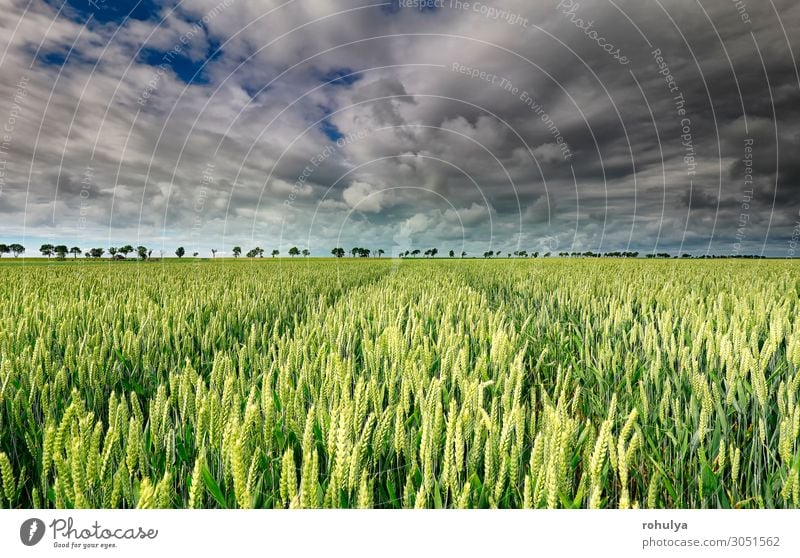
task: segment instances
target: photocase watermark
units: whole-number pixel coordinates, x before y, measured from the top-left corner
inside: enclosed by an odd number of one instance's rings
[[[88,0],[88,5],[97,10],[101,10],[106,8],[108,3],[108,0]]]
[[[793,228],[791,237],[788,244],[788,257],[793,258],[795,257],[797,249],[800,244],[800,209],[797,215],[797,219],[794,228]]]
[[[683,161],[686,167],[687,176],[692,177],[696,175],[697,158],[692,133],[692,125],[691,120],[688,116],[686,108],[686,101],[677,81],[673,75],[661,49],[657,48],[650,52],[658,68],[658,73],[663,77],[667,88],[672,96],[672,99],[677,117],[680,118],[681,136],[680,134],[681,143],[684,149]]]
[[[508,80],[497,75],[480,69],[467,66],[458,62],[453,62],[450,68],[453,72],[468,76],[473,79],[478,79],[489,83],[496,86],[499,86]]]
[[[194,36],[204,31],[204,26],[233,4],[236,0],[224,0],[204,14],[201,19],[194,22],[188,31],[184,32],[173,47],[162,56],[161,63],[156,66],[156,70],[147,82],[145,87],[137,98],[137,104],[144,107],[150,98],[157,89],[160,81],[170,68],[176,57],[183,55],[184,51]]]
[[[529,19],[518,13],[508,10],[495,7],[479,1],[473,2],[458,0],[399,0],[398,6],[402,8],[422,11],[440,9],[448,9],[475,13],[487,19],[506,23],[509,25],[527,28],[529,24]]]
[[[338,138],[334,143],[328,145],[322,150],[310,158],[308,163],[303,169],[298,177],[293,184],[289,193],[283,203],[286,208],[291,208],[294,204],[299,193],[304,190],[316,170],[336,152],[358,141],[362,140],[368,136],[369,132],[365,130],[358,130],[360,131],[346,134],[342,137]]]
[[[449,67],[451,71],[486,82],[517,98],[537,116],[538,116],[552,136],[561,151],[563,160],[569,161],[573,158],[573,153],[558,127],[539,101],[530,93],[526,90],[517,86],[509,79],[481,69],[465,65],[454,61]]]
[[[63,549],[104,550],[120,548],[120,541],[142,541],[155,540],[158,536],[160,530],[139,526],[129,527],[105,526],[96,521],[88,525],[77,525],[72,517],[55,519],[47,526],[40,518],[31,518],[24,521],[20,527],[20,542],[26,546],[34,546],[42,542],[49,528],[53,548]]]
[[[746,3],[742,0],[731,0],[731,2],[738,13],[741,21],[748,25],[752,23]]]
[[[744,140],[744,155],[742,161],[744,168],[743,182],[744,187],[741,206],[735,238],[736,240],[733,245],[733,254],[737,255],[741,252],[742,246],[742,242],[746,237],[746,230],[748,226],[750,218],[750,205],[754,195],[753,182],[753,147],[754,141],[751,137]]]
[[[204,214],[209,192],[209,187],[214,184],[215,180],[214,175],[215,165],[211,162],[207,162],[203,170],[199,187],[196,191],[193,207],[194,216],[193,214],[190,236],[194,240],[195,252],[199,254],[199,246],[204,226]]]
[[[539,243],[540,248],[544,251],[549,252],[556,252],[559,248],[559,242],[556,236],[549,235],[541,239]]]
[[[2,127],[2,136],[0,136],[0,197],[2,197],[6,184],[8,162],[11,148],[13,141],[13,134],[18,120],[21,116],[22,112],[22,106],[27,97],[30,78],[27,76],[22,76],[17,83],[11,100],[9,112]]]
[[[31,518],[24,521],[20,528],[20,541],[26,546],[34,546],[41,541],[45,534],[45,524],[41,519],[35,518]]]
[[[402,224],[395,232],[392,238],[392,246],[390,250],[390,255],[392,263],[390,273],[395,274],[399,271],[402,259],[407,252],[409,246],[413,246],[413,241],[411,233],[408,226]]]
[[[89,201],[91,194],[91,189],[94,182],[94,169],[91,165],[87,165],[84,170],[84,172],[80,182],[79,201],[79,211],[78,230],[85,230],[87,225],[87,216],[89,212]]]
[[[575,26],[583,31],[586,36],[597,44],[601,49],[605,51],[621,65],[629,65],[630,59],[626,56],[622,55],[621,49],[601,35],[594,27],[594,20],[587,21],[577,15],[580,8],[580,3],[570,0],[560,0],[556,7],[557,10]]]

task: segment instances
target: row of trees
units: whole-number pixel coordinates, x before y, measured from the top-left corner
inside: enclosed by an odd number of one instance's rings
[[[537,258],[539,257],[539,252],[535,252],[529,255],[527,251],[522,250],[522,251],[507,252],[506,255],[508,258],[515,257],[520,257],[524,258],[528,257]],[[488,251],[483,253],[484,258],[500,257],[504,253],[501,251]],[[543,257],[550,257],[550,252],[544,254]],[[463,258],[467,253],[462,253]],[[451,250],[451,258],[453,256]]]
[[[17,257],[25,252],[25,248],[20,244],[17,243],[8,245],[4,244],[0,244],[0,258],[4,254],[13,253],[15,257]]]
[[[246,258],[254,258],[259,257],[263,258],[264,251],[265,250],[259,247],[255,247],[246,253]],[[300,255],[306,257],[310,255],[310,251],[306,249],[301,250],[296,247],[291,247],[288,253],[293,257]],[[238,246],[235,246],[232,251],[234,258],[240,257],[242,253],[242,248]],[[270,253],[273,258],[280,255],[280,250],[275,249]],[[212,255],[215,257],[217,250],[212,249]],[[182,248],[178,249],[182,251]]]
[[[72,254],[74,259],[82,254],[87,258],[101,259],[106,252],[105,248],[94,248],[88,249],[84,252],[80,247],[74,246],[69,248],[65,245],[42,244],[39,250],[42,255],[49,258],[55,256],[60,259],[65,259],[68,254]],[[137,257],[142,260],[149,258],[152,254],[152,250],[140,245],[135,248],[129,244],[121,247],[109,247],[108,254],[114,259],[126,259],[128,255],[135,252]],[[0,245],[0,252],[2,252],[2,245]],[[21,253],[25,251],[23,246],[22,249]],[[16,245],[10,245],[11,248]]]
[[[98,259],[108,253],[112,259],[123,260],[133,253],[142,261],[152,257],[152,250],[142,245],[135,247],[128,245],[117,247],[110,247],[107,251],[103,248],[92,248],[85,251],[76,246],[42,244],[39,250],[43,256],[65,259],[69,253],[75,258],[82,254],[87,258]],[[633,251],[595,253],[591,251],[584,252],[559,252],[558,256],[564,258],[608,257],[617,258],[639,258],[639,252]],[[360,247],[354,247],[347,251],[343,248],[339,247],[330,250],[333,257],[342,258],[348,253],[353,257],[367,258],[384,256],[385,252],[382,248],[375,251]],[[694,256],[682,253],[681,258],[687,259],[691,258],[706,259],[730,258],[763,259],[764,256],[740,254],[732,255],[710,255]],[[400,258],[416,257],[421,254],[425,257],[435,258],[439,252],[437,248],[431,248],[423,252],[419,249],[407,250],[399,253]],[[17,257],[26,252],[24,245],[15,244],[0,244],[0,257],[10,253]],[[529,253],[523,250],[505,252],[505,257],[534,258],[540,257],[538,252]],[[308,257],[312,253],[307,249],[300,249],[296,246],[289,249],[288,253],[291,257],[300,256]],[[245,254],[247,258],[263,258],[265,250],[256,246]],[[483,253],[483,258],[503,257],[504,251],[489,251]],[[667,253],[647,254],[645,258],[678,258]],[[179,259],[188,254],[182,245],[175,250],[175,254]],[[242,248],[237,246],[231,251],[235,259],[242,255]],[[273,258],[280,255],[280,251],[275,249],[270,253]],[[453,249],[448,254],[451,259],[458,255]],[[212,257],[216,256],[218,249],[211,249]],[[461,251],[460,258],[466,258],[468,253]],[[550,257],[551,253],[547,252],[540,256],[544,258]],[[198,257],[200,252],[194,251],[191,256]]]
[[[380,258],[386,252],[382,249],[379,249],[373,253],[373,251],[369,249],[360,247],[354,247],[349,251],[352,257],[358,257],[365,258],[370,257],[371,254]],[[338,247],[331,250],[331,253],[334,257],[341,258],[345,256],[346,252],[344,248]]]

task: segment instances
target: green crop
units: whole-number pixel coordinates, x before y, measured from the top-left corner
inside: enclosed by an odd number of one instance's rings
[[[800,266],[791,262],[563,260],[453,261],[344,260],[121,264],[78,262],[4,266],[0,297],[0,501],[1,507],[243,507],[622,507],[798,507],[800,503],[800,372]]]

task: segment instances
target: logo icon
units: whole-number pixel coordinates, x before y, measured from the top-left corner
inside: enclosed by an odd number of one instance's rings
[[[27,546],[33,546],[39,543],[42,539],[45,533],[45,525],[43,521],[37,518],[30,518],[23,522],[20,528],[20,538],[22,543]]]

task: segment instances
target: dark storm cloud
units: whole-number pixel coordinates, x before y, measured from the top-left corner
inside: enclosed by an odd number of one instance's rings
[[[729,252],[738,239],[747,250],[783,256],[800,207],[800,132],[800,81],[789,41],[800,22],[800,6],[789,0],[735,3],[725,0],[624,1],[586,0],[503,1],[419,12],[394,2],[389,9],[354,0],[292,2],[187,0],[178,9],[153,3],[127,20],[116,11],[94,16],[39,1],[11,2],[0,18],[6,33],[0,40],[0,126],[6,126],[0,207],[5,238],[64,236],[66,242],[118,242],[131,237],[170,249],[174,243],[226,250],[235,244],[284,247],[309,243],[313,253],[328,253],[333,238],[345,245],[371,243],[391,253],[416,246],[461,243],[474,254],[496,246],[526,249]]]

